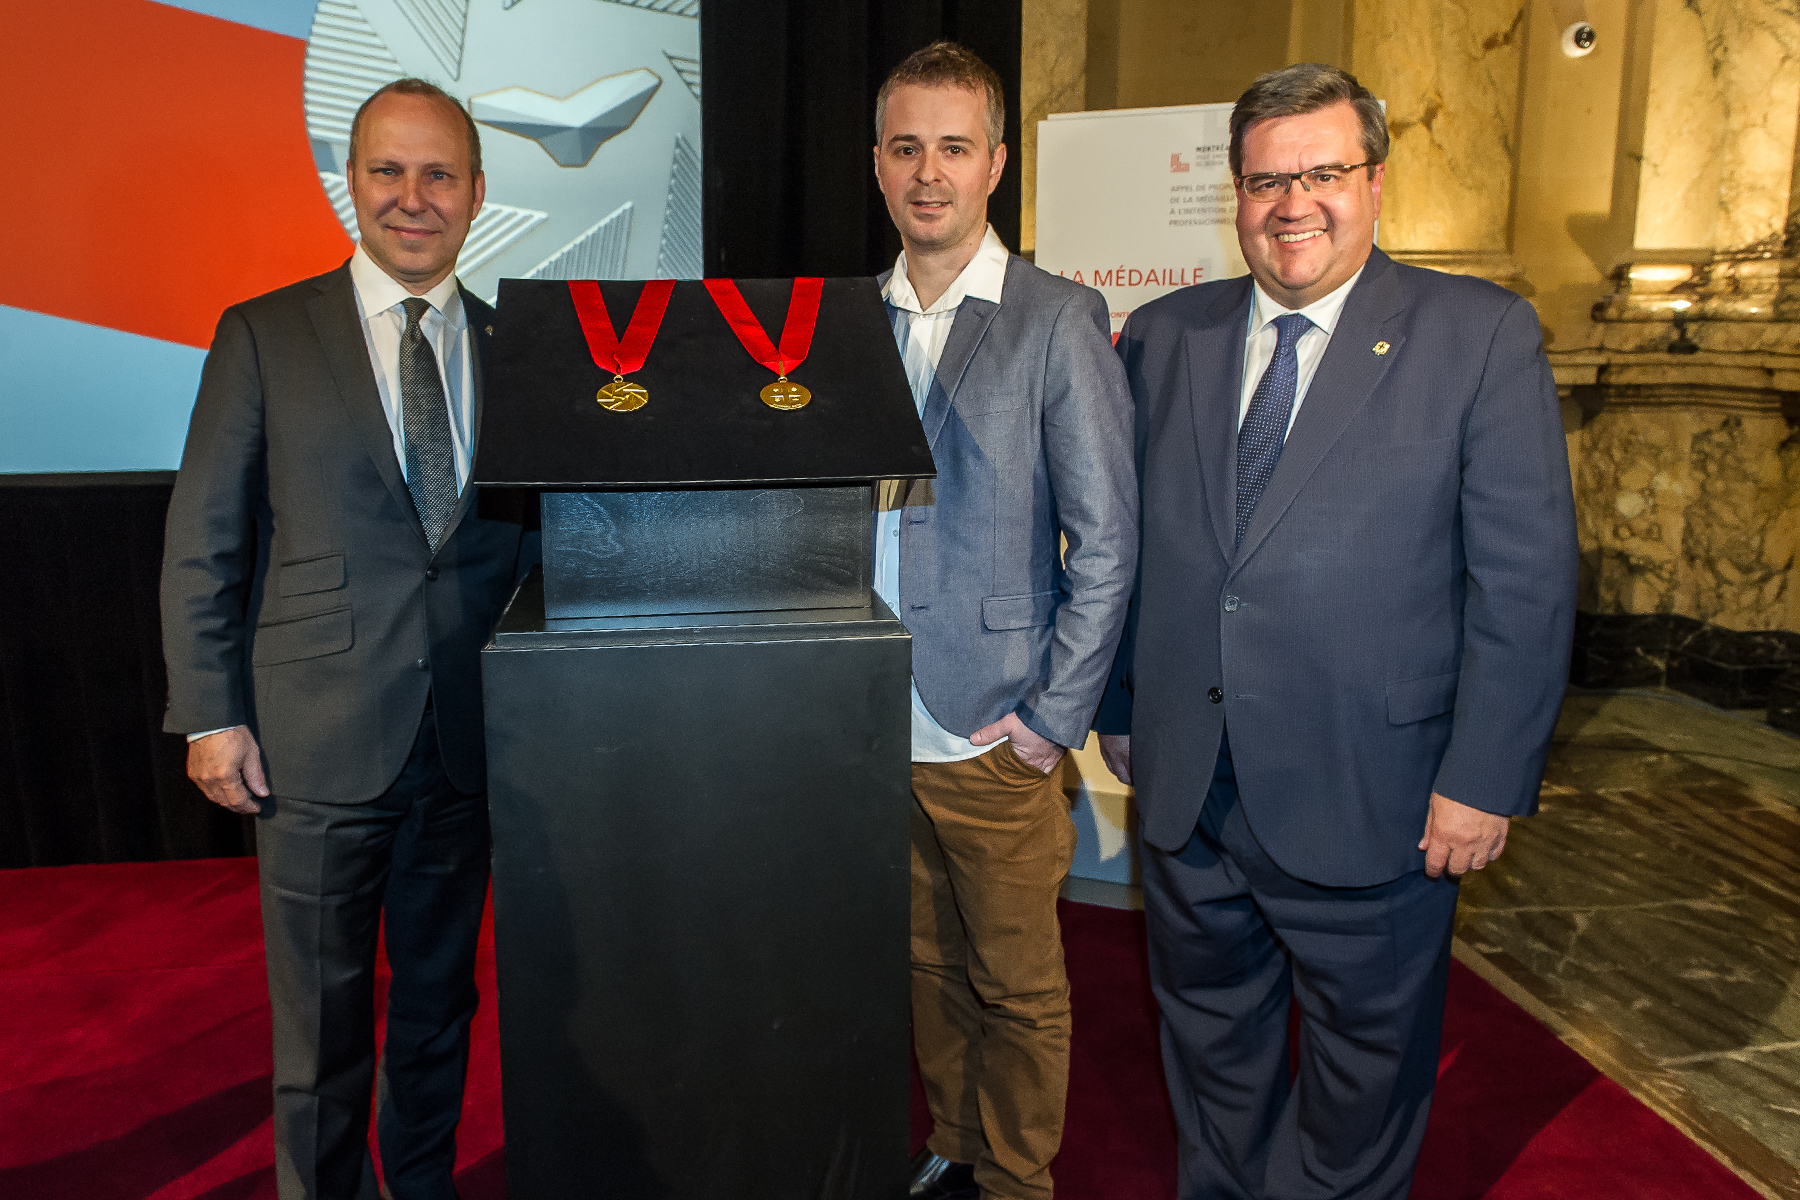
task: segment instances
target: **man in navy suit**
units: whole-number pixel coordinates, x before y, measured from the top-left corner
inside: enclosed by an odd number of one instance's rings
[[[1340,69],[1305,63],[1263,76],[1238,100],[1230,126],[1239,238],[1251,275],[1178,291],[1136,310],[1119,340],[1133,394],[1143,517],[1140,567],[1124,642],[1096,726],[1113,770],[1137,785],[1153,982],[1162,1015],[1164,1062],[1179,1131],[1179,1195],[1187,1200],[1403,1199],[1422,1139],[1435,1075],[1458,877],[1500,855],[1511,817],[1532,813],[1566,675],[1578,567],[1571,490],[1557,397],[1532,306],[1492,283],[1398,265],[1373,246],[1389,137],[1372,95]],[[1288,1012],[1296,999],[1301,1013],[1297,1077],[1289,1084]]]

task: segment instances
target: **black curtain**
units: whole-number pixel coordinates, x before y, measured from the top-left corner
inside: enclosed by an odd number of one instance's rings
[[[706,0],[702,13],[706,273],[710,276],[756,277],[873,275],[892,266],[900,245],[872,175],[873,113],[876,92],[889,71],[911,52],[941,37],[961,42],[981,56],[1001,76],[1007,97],[1006,141],[1011,159],[989,206],[989,219],[1008,246],[1017,251],[1019,234],[1018,117],[1021,0],[763,0],[753,3]]]
[[[140,476],[0,476],[0,560],[5,580],[0,603],[0,868],[240,855],[253,852],[250,818],[235,816],[207,802],[185,777],[185,740],[161,731],[166,688],[157,599],[164,519],[172,484],[172,473],[145,473]]]

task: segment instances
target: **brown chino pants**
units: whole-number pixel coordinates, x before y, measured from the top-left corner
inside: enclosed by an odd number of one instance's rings
[[[935,1152],[956,1162],[973,1163],[984,1200],[1039,1200],[1052,1194],[1049,1166],[1060,1145],[1067,1087],[1071,1017],[1055,899],[1070,867],[1076,838],[1057,767],[1047,776],[1020,760],[1008,742],[975,759],[912,765],[912,1003],[914,1042],[935,1127],[927,1144]]]

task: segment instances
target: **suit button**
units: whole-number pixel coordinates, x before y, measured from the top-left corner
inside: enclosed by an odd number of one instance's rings
[[[439,576],[438,568],[434,567],[428,567],[425,573],[425,577],[427,581],[436,581]]]
[[[1223,606],[1225,611],[1230,612],[1234,612],[1238,609],[1240,602],[1238,597],[1234,595],[1228,595],[1224,597]]]
[[[429,670],[429,661],[425,658],[418,658],[415,663],[416,669],[422,672]]]
[[[1221,703],[1224,695],[1222,689],[1217,687],[1213,687],[1208,690],[1207,695],[1208,700],[1215,704]]]

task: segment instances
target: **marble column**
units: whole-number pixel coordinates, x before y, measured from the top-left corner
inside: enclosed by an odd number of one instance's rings
[[[1019,161],[1010,168],[1020,172],[1021,192],[1020,253],[1035,252],[1035,224],[1037,123],[1052,113],[1085,111],[1086,105],[1088,0],[1022,0]]]
[[[1351,71],[1386,104],[1391,143],[1379,236],[1381,246],[1400,261],[1515,284],[1521,274],[1508,247],[1526,8],[1525,0],[1354,0]]]
[[[1800,629],[1800,434],[1800,226],[1793,221],[1800,97],[1800,14],[1790,0],[1656,0],[1633,260],[1616,272],[1617,289],[1597,310],[1599,351],[1559,362],[1559,378],[1585,389],[1590,417],[1571,442],[1585,566],[1583,608],[1596,613],[1678,613],[1736,630]]]

